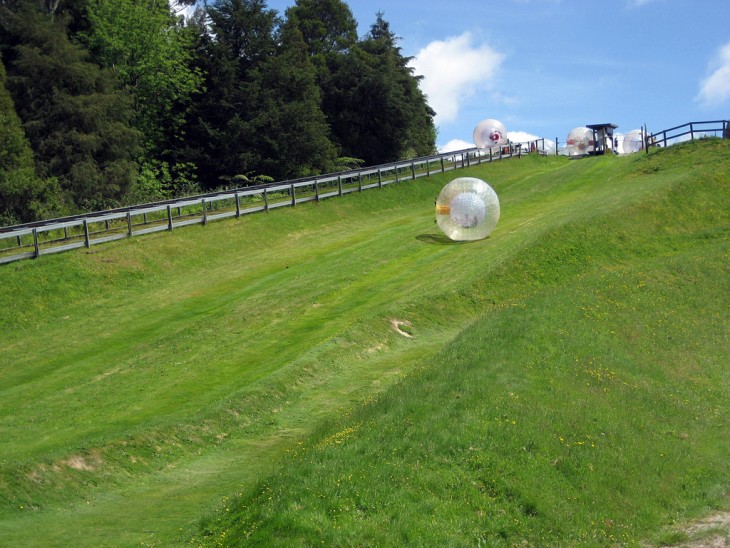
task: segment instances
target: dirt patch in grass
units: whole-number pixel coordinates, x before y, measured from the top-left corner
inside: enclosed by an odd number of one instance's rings
[[[408,331],[410,331],[411,323],[410,321],[401,320],[393,318],[394,319],[390,319],[390,324],[393,329],[399,334],[407,338],[412,338],[413,334]]]
[[[100,453],[96,452],[88,455],[74,455],[63,461],[65,465],[76,470],[85,471],[94,471],[99,468],[103,461]]]
[[[717,513],[697,521],[682,529],[679,534],[685,539],[677,543],[669,545],[675,548],[722,548],[730,546],[730,512],[726,511]]]

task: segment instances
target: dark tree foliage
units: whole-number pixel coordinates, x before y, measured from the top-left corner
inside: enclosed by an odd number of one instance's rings
[[[295,5],[287,10],[286,14],[288,19],[297,24],[308,47],[311,55],[315,56],[346,53],[357,41],[357,23],[349,7],[340,0],[297,0]]]
[[[269,177],[280,179],[319,174],[349,165],[374,164],[433,152],[436,138],[433,115],[393,31],[380,13],[366,36],[357,39],[357,23],[343,0],[296,0],[282,21],[264,0],[214,0],[182,23],[175,10],[192,0],[180,0],[172,6],[165,0],[0,0],[0,50],[6,71],[0,90],[0,223],[33,219],[51,212],[97,209],[130,201],[145,201]]]
[[[337,143],[341,146],[343,154],[364,159],[367,164],[378,164],[417,155],[427,155],[434,152],[436,133],[433,121],[434,112],[428,107],[425,97],[418,86],[418,79],[407,65],[410,58],[403,57],[397,44],[397,38],[390,30],[389,25],[380,14],[368,34],[345,54],[330,60],[324,108]]]
[[[118,204],[136,178],[139,134],[128,126],[131,113],[127,97],[116,90],[110,74],[88,60],[87,53],[68,39],[62,18],[40,11],[34,1],[19,1],[12,9],[0,5],[0,41],[6,49],[7,85],[15,102],[16,109],[35,156],[37,174],[42,178],[56,177],[69,203],[82,210],[95,209]]]
[[[264,173],[278,179],[305,176],[324,172],[333,169],[337,154],[335,148],[328,138],[329,128],[320,106],[321,101],[314,68],[310,61],[307,47],[298,26],[288,23],[282,26],[279,50],[265,62],[258,73],[257,105],[260,111],[254,122],[256,134],[261,136],[258,146],[262,160],[260,170]]]
[[[418,84],[422,77],[414,75],[414,70],[407,65],[413,58],[402,56],[400,47],[397,46],[398,38],[390,29],[390,24],[383,18],[383,13],[379,12],[368,34],[360,44],[364,50],[377,58],[381,72],[387,73],[392,83],[392,95],[384,99],[386,104],[392,101],[400,104],[398,109],[403,119],[402,126],[404,130],[399,136],[398,159],[416,156],[423,156],[435,153],[436,130],[433,119],[436,113],[428,105],[426,98]]]
[[[58,189],[54,179],[43,181],[36,176],[31,148],[22,129],[20,120],[15,111],[13,102],[5,85],[6,73],[0,58],[0,226],[36,220],[46,216],[52,216],[60,211],[60,206],[57,202],[58,196]]]
[[[256,99],[255,70],[277,51],[274,33],[278,20],[275,10],[266,9],[264,0],[218,0],[207,9],[208,20],[199,21],[200,38],[197,42],[195,62],[205,75],[205,91],[198,98],[192,110],[185,131],[185,145],[181,151],[182,155],[197,165],[201,184],[207,188],[213,188],[238,175],[245,175],[258,170],[262,161],[257,145],[262,137],[274,137],[257,135],[254,120],[260,115]]]

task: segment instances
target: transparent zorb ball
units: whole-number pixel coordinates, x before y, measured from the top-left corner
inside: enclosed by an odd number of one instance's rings
[[[507,131],[504,125],[496,119],[485,119],[478,123],[474,130],[473,135],[474,143],[477,148],[484,149],[499,147],[507,143]]]
[[[567,138],[567,152],[569,156],[580,156],[585,155],[594,150],[593,134],[592,130],[586,127],[577,127],[570,132]]]
[[[462,177],[452,181],[443,188],[436,201],[436,218],[437,224],[443,233],[452,240],[459,241],[471,241],[486,238],[496,226],[500,216],[500,206],[497,194],[488,184],[480,179],[471,177]]]
[[[643,148],[643,134],[642,130],[638,129],[631,131],[625,135],[622,144],[624,153],[633,153],[641,151]]]

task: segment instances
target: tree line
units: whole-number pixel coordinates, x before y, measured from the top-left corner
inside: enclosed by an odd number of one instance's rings
[[[436,135],[433,114],[389,24],[379,12],[366,35],[357,37],[357,23],[348,5],[340,0],[298,0],[282,16],[261,0],[212,0],[185,17],[177,13],[187,0],[172,5],[166,0],[0,0],[0,225],[162,199],[221,188],[311,175],[434,153]]]

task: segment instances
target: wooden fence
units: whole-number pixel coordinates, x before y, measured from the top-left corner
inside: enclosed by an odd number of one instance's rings
[[[0,264],[71,250],[161,231],[169,231],[192,224],[206,224],[212,221],[299,204],[385,186],[391,184],[503,159],[522,156],[523,151],[544,150],[544,140],[540,140],[528,143],[514,144],[495,151],[486,151],[474,148],[350,171],[294,180],[254,186],[177,199],[0,228]]]
[[[651,134],[647,132],[645,149],[648,155],[649,148],[656,147],[665,147],[687,140],[689,134],[689,140],[691,140],[713,136],[717,137],[720,136],[727,137],[730,133],[730,121],[726,120],[719,120],[715,121],[692,122],[664,130]]]

